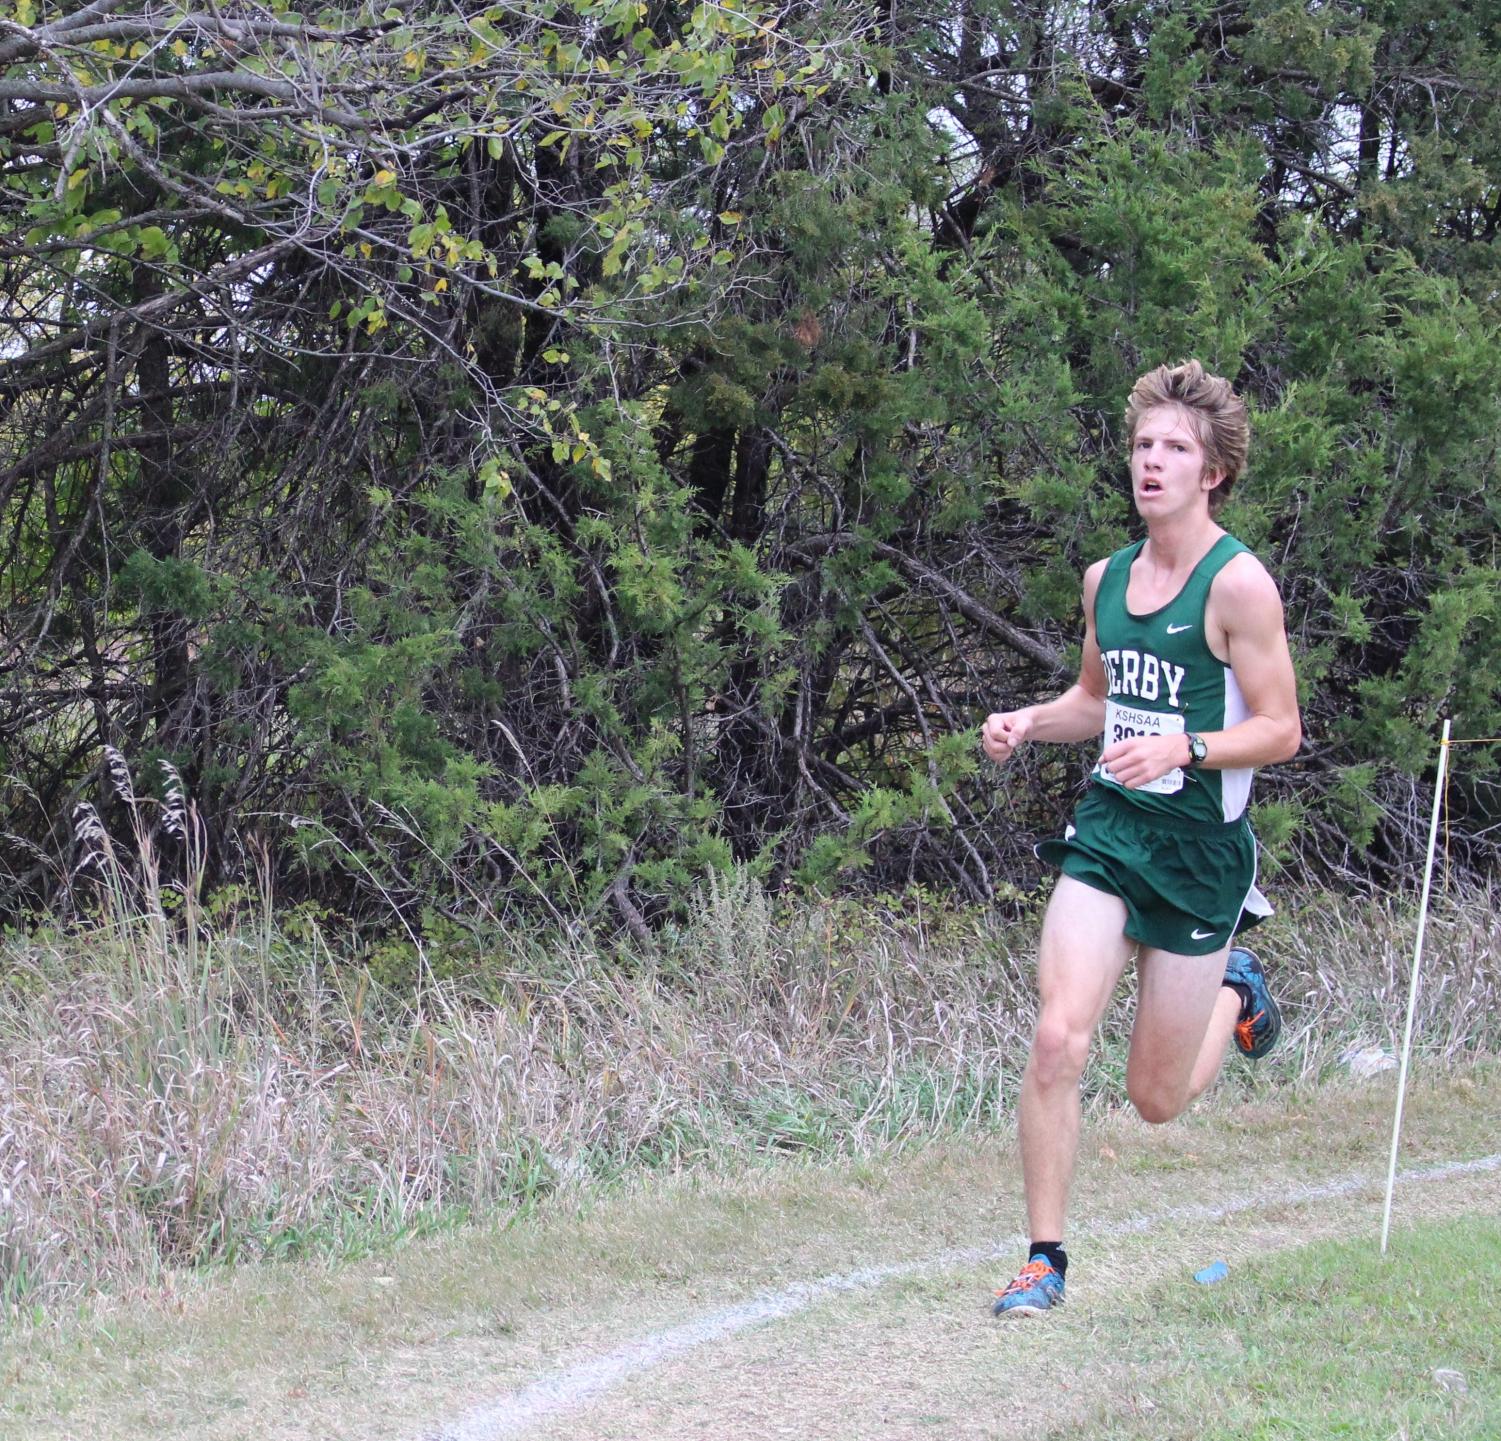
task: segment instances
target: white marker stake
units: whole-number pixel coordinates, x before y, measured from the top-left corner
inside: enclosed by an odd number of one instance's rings
[[[1440,810],[1446,775],[1451,721],[1444,720],[1427,855],[1410,983],[1392,1138],[1390,1164],[1385,1200],[1380,1249],[1383,1256],[1387,1251],[1402,1118],[1411,1047],[1422,950],[1435,856]]]

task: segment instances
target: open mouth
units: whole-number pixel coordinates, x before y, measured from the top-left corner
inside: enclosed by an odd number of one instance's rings
[[[1141,484],[1141,491],[1143,495],[1160,493],[1162,488],[1159,482],[1149,479],[1144,479]]]

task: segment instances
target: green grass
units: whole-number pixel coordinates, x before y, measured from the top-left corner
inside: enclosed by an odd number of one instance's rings
[[[127,877],[93,923],[0,935],[0,1053],[5,1056],[6,1193],[0,1206],[0,1316],[47,1313],[98,1291],[123,1293],[185,1268],[300,1258],[346,1260],[455,1223],[513,1221],[655,1171],[726,1175],[780,1161],[874,1157],[937,1138],[1008,1133],[1036,1010],[1036,923],[968,909],[908,915],[856,900],[771,907],[757,887],[709,897],[700,913],[631,959],[579,936],[542,953],[528,936],[497,946],[481,986],[426,979],[409,994],[386,989],[369,961],[299,916],[261,906],[185,917],[163,900],[136,916]],[[1402,1029],[1414,919],[1407,898],[1362,901],[1314,892],[1291,896],[1266,930],[1287,1031],[1279,1049],[1255,1068],[1228,1067],[1215,1101],[1258,1101],[1344,1076],[1340,1057],[1350,1045],[1394,1047]],[[1435,906],[1415,1029],[1419,1067],[1466,1069],[1501,1050],[1501,976],[1494,963],[1494,896],[1458,891]],[[1134,988],[1128,983],[1106,1021],[1082,1087],[1093,1120],[1122,1105]],[[1352,1162],[1370,1153],[1370,1137],[1348,1139]]]
[[[1398,1222],[1464,1214],[1487,1218],[1400,1233],[1387,1263],[1372,1256],[1379,1189],[1295,1201],[1313,1183],[1381,1167],[1395,1078],[1199,1108],[1176,1127],[1149,1127],[1118,1113],[1089,1126],[1082,1150],[1072,1304],[1033,1326],[993,1321],[988,1296],[1013,1261],[951,1263],[946,1256],[986,1250],[1021,1220],[1014,1139],[973,1133],[832,1161],[806,1146],[760,1154],[747,1166],[558,1191],[521,1225],[453,1225],[456,1212],[391,1211],[386,1193],[366,1194],[358,1228],[314,1211],[292,1232],[269,1203],[263,1252],[288,1264],[165,1271],[153,1287],[98,1296],[0,1327],[0,1432],[7,1441],[277,1441],[425,1434],[473,1404],[759,1294],[878,1264],[931,1261],[884,1284],[836,1292],[779,1321],[719,1339],[544,1429],[592,1437],[796,1435],[806,1441],[867,1437],[1187,1441],[1346,1436],[1497,1441],[1495,1380],[1485,1372],[1498,1319],[1497,1173],[1480,1171],[1398,1189]],[[1501,1065],[1418,1070],[1409,1093],[1403,1164],[1420,1168],[1494,1149],[1490,1118],[1501,1113]],[[1193,1208],[1255,1192],[1290,1200],[1218,1220]],[[1230,1257],[1231,1280],[1206,1291],[1188,1273],[1220,1253]],[[1431,1383],[1439,1366],[1465,1373],[1470,1394],[1452,1397]],[[1354,1237],[1358,1243],[1294,1251],[1316,1237]],[[401,1225],[410,1245],[382,1244]],[[809,1123],[787,1109],[786,1133]],[[545,1187],[548,1157],[530,1161]]]
[[[1125,1335],[1135,1394],[1072,1432],[1093,1438],[1192,1438],[1196,1441],[1491,1441],[1501,1436],[1501,1370],[1496,1362],[1501,1325],[1501,1220],[1470,1216],[1440,1223],[1420,1224],[1395,1236],[1384,1259],[1371,1238],[1277,1252],[1258,1262],[1235,1265],[1228,1280],[1209,1289],[1178,1281],[1154,1289],[1142,1300]],[[1446,1390],[1434,1372],[1460,1372],[1465,1390]]]

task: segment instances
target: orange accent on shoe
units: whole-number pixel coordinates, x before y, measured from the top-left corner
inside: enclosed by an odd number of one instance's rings
[[[1046,1260],[1029,1261],[1005,1288],[994,1293],[999,1298],[1021,1291],[1027,1290],[1044,1279],[1047,1274],[1055,1269]]]
[[[1259,1011],[1254,1015],[1238,1021],[1235,1027],[1235,1033],[1238,1044],[1241,1050],[1248,1052],[1254,1048],[1256,1040],[1254,1030],[1255,1024],[1264,1017],[1265,1011]]]

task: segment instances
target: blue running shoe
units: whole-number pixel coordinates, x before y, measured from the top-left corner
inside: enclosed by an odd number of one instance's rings
[[[1033,1256],[1011,1283],[998,1294],[992,1310],[996,1316],[1036,1316],[1064,1302],[1064,1278],[1042,1254]]]
[[[1228,954],[1225,983],[1242,985],[1250,996],[1249,1002],[1242,996],[1240,1015],[1235,1028],[1235,1037],[1238,1048],[1250,1060],[1260,1059],[1275,1045],[1282,1028],[1280,1010],[1269,992],[1263,967],[1254,953],[1245,948],[1232,948]]]

